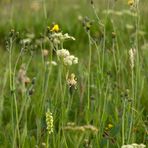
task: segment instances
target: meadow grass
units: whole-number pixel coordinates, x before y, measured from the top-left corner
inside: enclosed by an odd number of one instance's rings
[[[147,56],[148,56],[147,29],[148,22],[146,18],[147,9],[146,8],[147,1],[141,1],[137,4],[133,6],[129,6],[127,1],[112,1],[108,0],[104,1],[70,1],[66,0],[62,1],[58,0],[27,1],[21,2],[17,0],[13,1],[0,1],[1,6],[0,41],[0,51],[1,55],[0,62],[0,87],[1,91],[0,98],[0,147],[27,148],[39,147],[56,148],[104,148],[137,147],[136,145],[145,144],[139,147],[146,147],[148,143],[147,114],[148,81],[147,72],[148,65]],[[131,144],[136,143],[135,146]]]

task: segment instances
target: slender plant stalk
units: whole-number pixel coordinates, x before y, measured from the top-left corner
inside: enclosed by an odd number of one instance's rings
[[[88,70],[88,85],[87,92],[88,90],[87,94],[88,92],[87,100],[88,98],[88,103],[87,108],[89,111],[90,107],[90,80],[91,74],[90,76],[91,72],[91,61],[92,53],[91,40],[90,32],[86,33],[88,34],[89,46],[89,57]]]

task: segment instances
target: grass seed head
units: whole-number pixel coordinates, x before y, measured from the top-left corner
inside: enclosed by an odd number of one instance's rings
[[[134,64],[136,52],[136,49],[132,48],[129,50],[129,55],[130,65],[131,69],[133,69],[135,64]]]
[[[51,134],[53,131],[53,118],[52,113],[48,110],[46,113],[46,121],[48,133]]]

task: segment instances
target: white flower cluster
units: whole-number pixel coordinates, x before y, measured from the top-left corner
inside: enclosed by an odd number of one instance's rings
[[[77,64],[78,62],[78,58],[73,55],[70,55],[69,51],[66,49],[60,49],[62,50],[57,50],[57,56],[63,59],[64,64],[67,65],[71,66],[73,64]]]
[[[54,33],[50,35],[50,39],[53,43],[58,44],[59,44],[64,41],[69,39],[74,40],[76,39],[68,34],[69,33],[62,34],[62,32],[58,32],[60,33]]]
[[[67,33],[65,33],[62,38],[62,40],[66,40],[69,39],[74,40],[76,39],[72,36],[71,36]]]
[[[69,51],[66,49],[60,49],[62,50],[57,50],[57,56],[62,57],[60,58],[64,58],[70,55]]]
[[[78,58],[72,55],[68,55],[70,56],[66,56],[64,59],[64,64],[67,65],[77,64],[78,62]]]
[[[120,148],[146,148],[146,145],[142,144],[138,144],[134,143],[132,144],[124,145]]]

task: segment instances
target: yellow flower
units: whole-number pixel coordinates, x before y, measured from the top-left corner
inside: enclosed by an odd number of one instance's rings
[[[113,126],[112,124],[108,124],[108,128],[110,129],[114,127]]]
[[[134,4],[134,0],[128,0],[128,5],[132,6]]]
[[[54,32],[58,32],[60,29],[58,24],[56,24],[52,27],[51,31]]]

